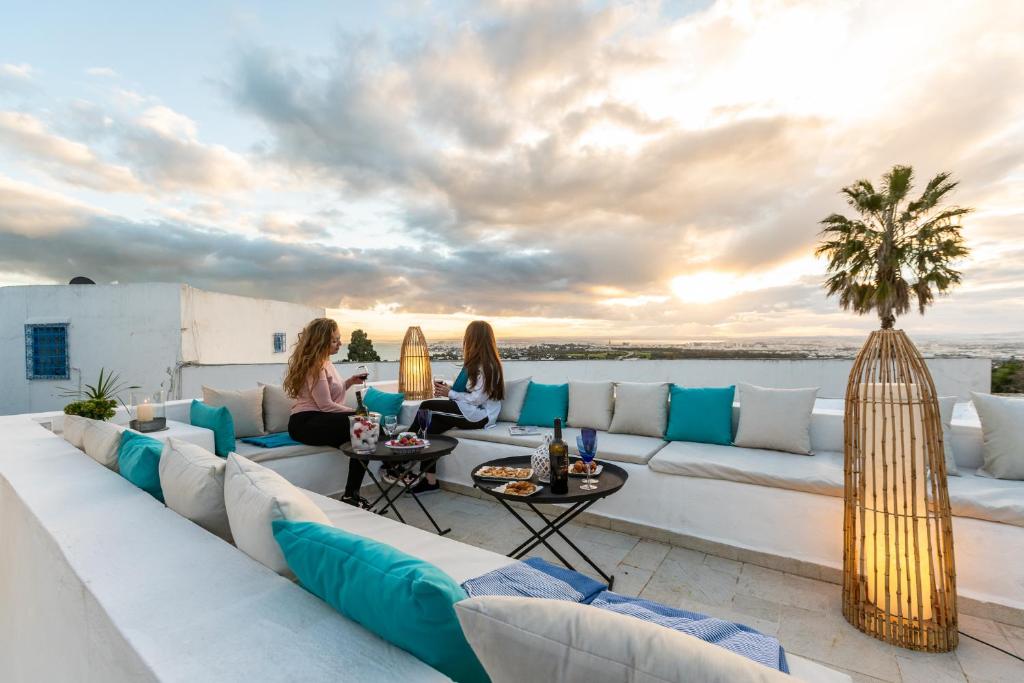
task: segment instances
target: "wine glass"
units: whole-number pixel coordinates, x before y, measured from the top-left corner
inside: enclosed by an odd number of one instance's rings
[[[432,417],[432,411],[428,409],[421,409],[417,411],[417,423],[421,432],[421,438],[426,439],[429,431],[430,424]]]
[[[370,375],[370,372],[367,366],[363,364],[357,366],[356,371],[357,375],[361,376],[362,384],[365,388]]]
[[[583,490],[595,490],[598,488],[595,481],[591,477],[591,466],[596,454],[597,437],[596,430],[589,428],[583,428],[580,435],[577,438],[577,448],[586,468],[586,475],[580,487]]]
[[[398,428],[398,419],[397,415],[388,415],[383,417],[382,425],[383,431],[387,436],[389,441],[391,441]]]

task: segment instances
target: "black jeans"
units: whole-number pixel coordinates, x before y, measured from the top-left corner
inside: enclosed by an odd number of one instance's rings
[[[420,405],[420,410],[430,410],[432,414],[427,434],[441,434],[453,428],[464,429],[481,429],[487,426],[487,417],[477,421],[472,421],[463,416],[458,404],[449,399],[433,399],[424,401]],[[412,429],[417,432],[422,426],[419,422],[419,414],[417,414],[417,420],[414,424]],[[431,473],[436,472],[436,466],[432,465],[423,471]]]
[[[336,448],[350,441],[350,413],[338,413],[314,411],[306,411],[290,415],[288,431],[292,439],[301,443],[314,446],[328,446]],[[361,464],[350,460],[344,496],[356,496],[361,488],[365,470]]]

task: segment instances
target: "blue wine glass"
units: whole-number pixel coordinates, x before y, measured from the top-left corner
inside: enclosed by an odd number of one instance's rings
[[[580,455],[587,468],[586,475],[580,487],[583,490],[597,490],[596,482],[591,477],[591,464],[596,456],[597,438],[596,430],[589,428],[583,428],[580,435],[577,438],[577,447]]]

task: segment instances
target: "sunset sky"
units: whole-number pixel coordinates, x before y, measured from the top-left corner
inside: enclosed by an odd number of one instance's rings
[[[837,190],[860,177],[875,179],[895,163],[914,165],[920,185],[944,169],[962,181],[953,201],[977,209],[964,223],[972,256],[962,264],[965,284],[923,317],[908,315],[899,326],[924,334],[1024,331],[1024,3],[1000,1],[802,2],[408,2],[389,3],[67,2],[6,3],[0,23],[0,285],[64,282],[80,273],[100,282],[175,281],[213,290],[327,306],[346,326],[361,326],[378,339],[398,338],[408,324],[421,324],[434,338],[458,336],[466,321],[484,316],[506,337],[605,337],[669,339],[705,336],[860,334],[877,324],[842,312],[823,293],[824,264],[812,256],[821,217],[846,208]]]

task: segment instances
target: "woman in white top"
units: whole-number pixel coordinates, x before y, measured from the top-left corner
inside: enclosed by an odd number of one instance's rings
[[[435,399],[421,403],[421,410],[431,411],[428,433],[439,434],[453,428],[466,429],[480,429],[493,424],[497,419],[504,396],[504,376],[493,330],[490,324],[484,321],[473,321],[468,326],[464,334],[463,349],[466,391],[460,391],[442,382],[436,382],[434,389]],[[434,468],[429,468],[424,479],[413,489],[417,494],[438,490]]]

